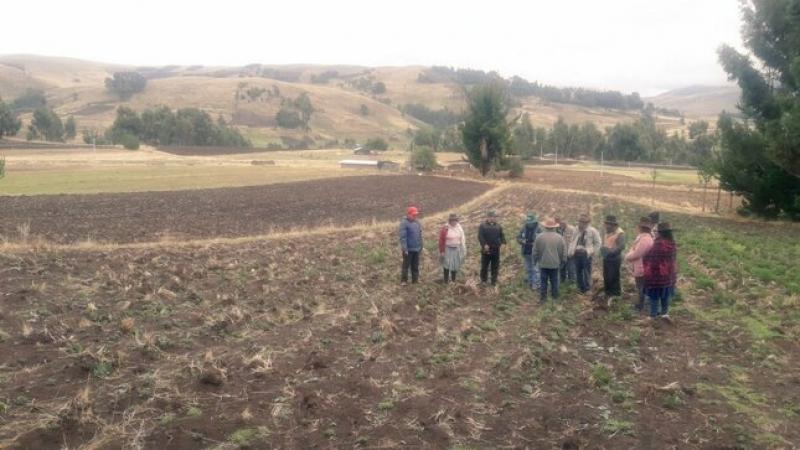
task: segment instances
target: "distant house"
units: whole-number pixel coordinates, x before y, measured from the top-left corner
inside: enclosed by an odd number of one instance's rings
[[[339,162],[341,168],[362,169],[394,170],[399,168],[399,164],[392,161],[359,160],[343,160]]]

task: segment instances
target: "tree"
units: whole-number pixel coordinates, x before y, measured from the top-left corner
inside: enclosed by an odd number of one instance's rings
[[[299,128],[304,125],[304,123],[298,111],[292,108],[286,106],[282,106],[279,110],[276,115],[276,122],[279,127],[292,129]]]
[[[689,127],[689,138],[694,139],[701,135],[706,134],[708,131],[709,125],[707,121],[699,120],[691,123]]]
[[[734,121],[730,115],[723,114],[720,118],[717,126],[720,131],[720,148],[719,163],[715,171],[722,188],[740,194],[743,198],[743,212],[771,218],[776,218],[783,214],[795,220],[800,219],[800,184],[795,176],[765,157],[765,148],[769,145],[764,134],[757,131],[747,124]]]
[[[728,116],[721,117],[719,126],[723,148],[719,174],[721,184],[742,194],[747,202],[746,208],[761,215],[772,216],[784,214],[797,218],[800,213],[800,126],[800,0],[752,0],[741,4],[743,18],[742,39],[752,57],[739,52],[729,45],[722,45],[718,52],[721,64],[731,80],[735,80],[741,89],[740,109],[751,125],[747,127],[732,122]],[[752,163],[750,167],[743,166],[747,162]]]
[[[140,136],[143,131],[143,126],[141,117],[131,108],[124,106],[117,107],[117,113],[116,118],[109,132],[111,139],[114,143],[119,143],[123,135],[128,134],[135,136]]]
[[[386,87],[384,83],[380,81],[372,85],[372,92],[377,95],[384,94],[386,91]]]
[[[5,135],[13,136],[17,134],[21,126],[21,122],[16,115],[11,110],[5,102],[0,97],[0,139]]]
[[[462,137],[466,153],[473,166],[480,168],[481,173],[484,177],[495,165],[502,162],[505,154],[510,147],[511,139],[510,127],[506,120],[509,111],[507,93],[504,85],[496,82],[475,86],[467,95],[467,106],[465,120],[462,129]]]
[[[64,138],[69,140],[75,138],[77,134],[76,124],[74,116],[70,115],[67,119],[64,125]]]
[[[519,122],[514,128],[512,133],[513,137],[511,152],[516,155],[524,159],[529,159],[533,156],[534,152],[536,133],[534,128],[531,123],[529,113],[524,113]]]
[[[128,71],[114,73],[112,78],[105,78],[105,85],[108,90],[119,96],[120,100],[124,100],[128,99],[134,94],[142,91],[145,89],[147,82],[146,78],[138,72]]]
[[[304,92],[298,96],[294,102],[295,107],[298,109],[303,126],[303,128],[307,131],[310,129],[309,124],[311,116],[314,111],[311,101],[307,93]]]
[[[11,105],[12,109],[16,111],[32,111],[38,108],[44,107],[47,105],[47,101],[43,91],[37,89],[27,88],[22,95],[14,99]]]
[[[435,154],[431,148],[426,146],[418,146],[413,150],[409,159],[409,165],[416,170],[428,171],[433,170],[438,166]]]
[[[435,128],[423,127],[415,132],[412,142],[415,146],[426,146],[431,148],[435,152],[439,151],[441,143],[442,134],[440,130]]]
[[[369,114],[369,109],[366,104],[361,104],[360,107],[359,111],[360,115],[364,116],[368,116]]]
[[[29,126],[28,139],[42,138],[47,141],[63,141],[65,132],[63,123],[56,113],[51,108],[39,108],[34,111],[32,120]]]
[[[389,145],[383,138],[377,137],[376,138],[372,138],[366,141],[364,148],[369,150],[384,151],[388,150]]]

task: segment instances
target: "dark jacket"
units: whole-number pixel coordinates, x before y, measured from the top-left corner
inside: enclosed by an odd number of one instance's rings
[[[484,247],[488,244],[489,248],[488,253],[493,254],[499,253],[501,245],[505,245],[506,242],[502,226],[496,222],[490,222],[486,221],[479,226],[478,237],[481,247],[481,252],[486,252]]]
[[[645,285],[646,288],[657,288],[670,287],[675,285],[677,273],[677,263],[676,261],[677,247],[674,241],[663,239],[659,237],[654,241],[653,245],[643,258]]]
[[[526,222],[521,229],[517,237],[517,241],[521,247],[522,255],[531,255],[532,253],[533,242],[540,233],[538,222]]]
[[[400,224],[399,231],[399,239],[402,251],[405,252],[417,252],[421,250],[423,246],[422,235],[422,228],[420,223],[418,220],[410,221],[406,218],[403,218]]]

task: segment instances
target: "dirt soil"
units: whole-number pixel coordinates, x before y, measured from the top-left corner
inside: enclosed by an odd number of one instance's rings
[[[68,243],[83,241],[130,243],[156,241],[167,237],[175,239],[192,238],[231,237],[263,234],[276,230],[327,225],[351,225],[364,222],[398,219],[403,216],[405,207],[412,204],[419,207],[423,215],[436,213],[463,203],[489,189],[488,184],[435,177],[406,175],[402,176],[364,176],[248,187],[161,192],[80,195],[12,196],[0,197],[0,210],[7,212],[0,218],[0,235],[9,240],[44,238],[47,242]]]
[[[719,396],[702,389],[702,385],[725,383],[725,364],[752,366],[747,353],[751,343],[740,337],[709,346],[706,327],[676,306],[673,325],[642,325],[630,313],[630,294],[609,310],[567,288],[559,306],[538,306],[538,297],[520,282],[522,269],[516,244],[505,247],[499,289],[477,287],[476,230],[484,209],[497,208],[511,240],[525,210],[547,213],[554,208],[571,218],[588,208],[598,218],[610,207],[622,215],[638,214],[626,206],[589,195],[553,193],[519,185],[462,212],[469,241],[468,262],[456,285],[440,285],[433,234],[438,224],[423,222],[430,236],[422,264],[422,284],[404,287],[397,282],[399,258],[393,230],[385,229],[230,245],[0,254],[0,429],[0,448],[160,448],[164,449],[313,448],[546,448],[581,449],[744,448],[738,436],[758,433],[760,428]],[[764,404],[799,398],[796,373],[764,366],[759,373]],[[786,420],[771,430],[789,442],[800,442],[800,429]],[[791,358],[786,367],[797,367],[798,342],[779,339]],[[686,300],[700,306],[712,304],[681,281]],[[431,180],[414,178],[416,186]]]
[[[666,183],[658,182],[654,190],[650,182],[616,174],[606,174],[601,178],[597,172],[585,172],[573,170],[562,170],[527,166],[524,179],[537,184],[551,186],[558,188],[614,195],[646,202],[654,199],[658,202],[667,203],[680,207],[702,210],[704,194],[702,186],[698,185],[687,186],[675,183]],[[731,199],[728,194],[723,192],[720,197],[719,210],[721,214],[734,214],[741,203],[738,197]],[[710,187],[705,194],[706,212],[715,211],[717,200],[717,189]]]

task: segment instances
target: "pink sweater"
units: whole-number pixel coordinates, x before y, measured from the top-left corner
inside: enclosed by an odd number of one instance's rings
[[[625,255],[625,262],[632,263],[633,267],[634,277],[643,277],[644,273],[643,258],[652,247],[653,245],[653,236],[649,233],[642,233],[638,234],[630,251]]]

